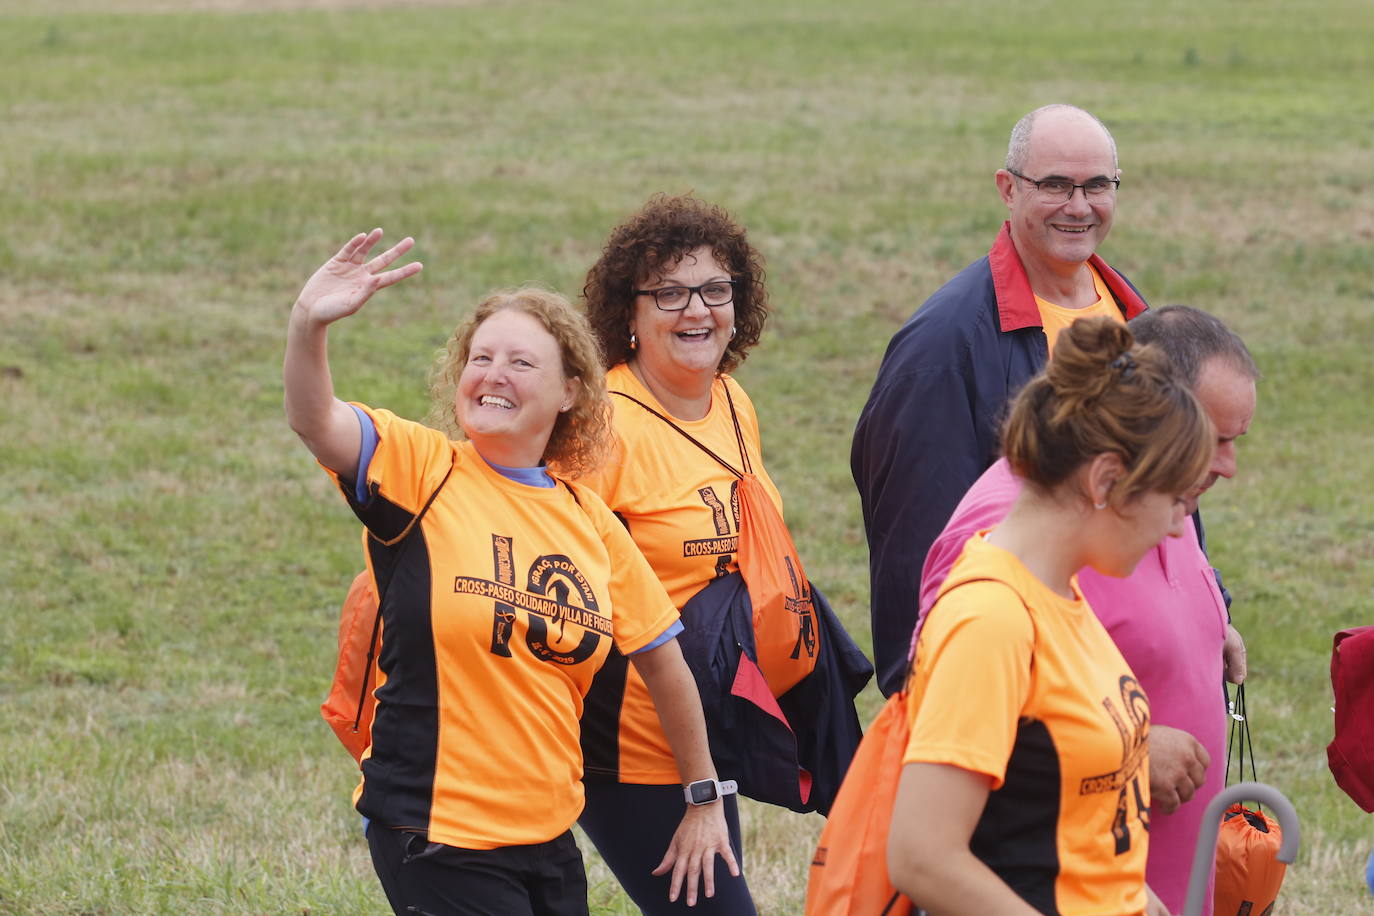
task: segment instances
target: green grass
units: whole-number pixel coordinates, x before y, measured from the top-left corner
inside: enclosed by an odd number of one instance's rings
[[[1125,171],[1116,226],[1103,251],[1158,304],[1182,301],[1215,311],[1247,337],[1266,376],[1238,478],[1208,495],[1209,535],[1249,642],[1259,775],[1287,791],[1304,818],[1304,853],[1287,878],[1284,912],[1327,915],[1368,906],[1360,876],[1372,831],[1324,770],[1331,715],[1326,669],[1334,630],[1367,621],[1374,576],[1374,430],[1368,406],[1374,315],[1374,9],[1360,0],[1181,3],[1088,8],[1060,0],[653,5],[625,1],[311,4],[276,0],[49,2],[0,0],[0,207],[9,228],[0,238],[0,527],[0,739],[0,913],[377,913],[382,905],[348,801],[352,767],[314,712],[329,680],[337,605],[360,559],[354,522],[281,419],[279,369],[287,309],[305,277],[352,232],[375,225],[417,237],[424,278],[390,292],[333,336],[337,384],[345,395],[422,416],[428,356],[486,288],[535,281],[575,294],[608,229],[653,192],[692,190],[735,211],[767,258],[776,319],[741,376],[760,410],[769,462],[809,571],[868,644],[866,552],[847,461],[849,435],[888,337],[931,290],[986,249],[1003,215],[990,181],[1014,118],[1043,101],[1071,101],[1093,109],[1114,127]],[[746,807],[750,877],[765,914],[798,913],[818,818]],[[597,913],[632,912],[586,844]]]

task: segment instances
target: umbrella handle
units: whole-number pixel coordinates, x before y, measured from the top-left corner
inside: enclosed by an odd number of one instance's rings
[[[1296,858],[1300,843],[1300,829],[1298,816],[1293,805],[1278,789],[1266,784],[1254,782],[1243,782],[1224,789],[1209,802],[1203,816],[1193,862],[1186,901],[1185,916],[1198,916],[1202,913],[1208,874],[1215,859],[1221,819],[1226,809],[1236,802],[1253,801],[1269,806],[1277,817],[1281,834],[1281,844],[1276,859],[1290,865]]]

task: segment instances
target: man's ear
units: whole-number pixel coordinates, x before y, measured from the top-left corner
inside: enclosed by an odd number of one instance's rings
[[[1000,196],[1006,206],[1011,208],[1016,190],[1016,177],[1005,169],[998,169],[995,175],[995,182]]]

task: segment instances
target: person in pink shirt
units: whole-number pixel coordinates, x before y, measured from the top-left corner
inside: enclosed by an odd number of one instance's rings
[[[1181,538],[1167,538],[1145,556],[1130,577],[1118,580],[1084,568],[1079,577],[1083,593],[1138,678],[1150,700],[1152,721],[1149,741],[1152,806],[1146,882],[1172,913],[1183,910],[1195,842],[1206,804],[1223,787],[1226,732],[1224,678],[1238,684],[1247,676],[1243,641],[1229,623],[1228,609],[1194,525]],[[1221,477],[1232,478],[1236,469],[1236,440],[1247,431],[1255,410],[1258,370],[1242,340],[1217,319],[1195,308],[1171,306],[1147,312],[1129,322],[1137,341],[1163,348],[1177,376],[1192,388],[1218,431],[1218,446],[1207,476],[1190,499],[1194,511],[1199,497]],[[1022,487],[1002,458],[971,486],[926,556],[920,587],[920,621],[924,619],[953,563],[972,533],[1000,523]],[[1212,894],[1209,887],[1204,913],[1212,913]]]

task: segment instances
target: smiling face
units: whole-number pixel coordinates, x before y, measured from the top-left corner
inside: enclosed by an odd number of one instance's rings
[[[692,294],[685,309],[673,313],[659,309],[651,295],[636,296],[630,330],[639,339],[633,358],[644,375],[657,384],[682,397],[694,396],[703,382],[709,387],[728,344],[735,317],[734,303],[708,308],[697,294]],[[713,258],[710,247],[702,246],[687,253],[676,262],[668,265],[660,275],[641,278],[639,289],[655,289],[667,286],[697,286],[717,280],[728,281],[731,274]]]
[[[1115,193],[1089,202],[1082,189],[1075,189],[1068,201],[1050,200],[1031,183],[1001,169],[996,176],[1000,194],[1010,213],[1011,234],[1018,253],[1028,268],[1067,274],[1087,260],[1109,233],[1114,215]],[[1083,112],[1069,111],[1046,111],[1033,122],[1027,158],[1019,171],[1033,180],[1060,178],[1078,185],[1095,178],[1118,178],[1111,141],[1099,125]]]
[[[1256,408],[1256,387],[1255,380],[1232,366],[1223,359],[1214,358],[1204,363],[1193,391],[1217,430],[1217,447],[1211,464],[1201,485],[1188,495],[1189,512],[1195,511],[1201,495],[1213,486],[1219,478],[1233,478],[1237,468],[1237,440],[1247,432]]]
[[[539,464],[559,413],[574,402],[579,380],[565,377],[559,345],[540,320],[525,312],[508,308],[495,312],[475,329],[455,393],[455,411],[459,424],[483,458],[492,463],[516,467],[531,467]]]

